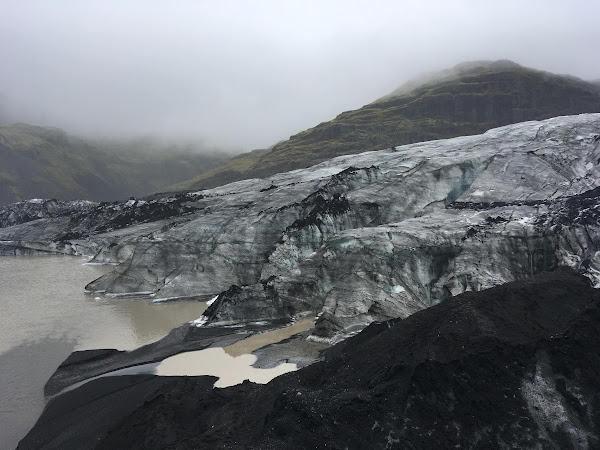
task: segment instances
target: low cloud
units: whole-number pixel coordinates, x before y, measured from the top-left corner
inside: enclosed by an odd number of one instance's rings
[[[525,66],[592,79],[600,78],[600,60],[596,57],[600,31],[594,22],[600,13],[600,4],[587,1],[535,1],[524,2],[432,1],[415,4],[393,1],[312,1],[296,2],[260,1],[203,2],[91,1],[23,2],[3,1],[3,24],[0,30],[0,119],[58,126],[75,133],[98,136],[123,137],[153,135],[177,139],[201,139],[216,146],[245,150],[267,147],[295,133],[381,97],[422,72],[443,69],[467,60],[510,59]]]

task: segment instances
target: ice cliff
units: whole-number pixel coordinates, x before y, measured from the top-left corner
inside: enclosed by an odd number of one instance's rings
[[[458,293],[488,288],[563,265],[579,270],[600,286],[598,199],[600,183],[600,114],[587,114],[505,126],[479,135],[416,144],[333,159],[310,168],[279,174],[266,179],[247,180],[200,192],[160,196],[110,205],[90,205],[73,216],[47,217],[0,228],[0,252],[58,251],[94,254],[94,262],[119,264],[114,271],[86,286],[90,292],[114,296],[151,295],[157,300],[219,297],[206,312],[206,326],[225,325],[237,322],[288,318],[310,312],[321,314],[313,338],[334,339],[356,332],[372,321],[406,316]],[[11,204],[13,221],[20,216]]]

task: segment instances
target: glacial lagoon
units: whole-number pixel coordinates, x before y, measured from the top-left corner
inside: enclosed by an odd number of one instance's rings
[[[45,383],[60,364],[72,351],[99,348],[112,348],[128,350],[153,342],[165,336],[171,329],[198,318],[206,308],[206,303],[191,301],[155,304],[148,299],[107,299],[85,294],[83,288],[88,282],[109,271],[110,267],[84,265],[88,258],[57,255],[0,257],[0,422],[0,449],[13,449],[36,421],[44,406],[43,388]]]
[[[83,289],[87,283],[109,271],[111,267],[86,264],[88,258],[57,255],[0,257],[0,302],[3,312],[0,316],[0,444],[0,450],[15,448],[18,442],[34,424],[44,408],[44,385],[57,368],[73,351],[103,348],[130,350],[155,341],[165,336],[174,328],[198,318],[207,307],[206,303],[194,301],[154,303],[149,299],[113,299],[86,294]],[[175,355],[161,362],[123,369],[101,376],[137,373],[154,373],[164,376],[191,375],[209,375],[219,377],[215,384],[217,388],[237,384],[247,380],[258,383],[265,383],[277,376],[296,369],[296,364],[284,363],[268,369],[260,369],[252,367],[257,358],[251,354],[254,350],[282,340],[313,327],[314,317],[306,317],[289,326],[253,336],[224,348],[212,348]],[[67,389],[73,389],[87,380]]]

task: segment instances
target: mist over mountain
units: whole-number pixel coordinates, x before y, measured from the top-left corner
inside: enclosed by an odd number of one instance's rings
[[[346,111],[355,110],[392,91],[396,86],[425,72],[451,67],[461,61],[511,59],[524,65],[556,73],[569,73],[587,80],[600,78],[600,61],[596,60],[598,35],[595,19],[600,13],[600,4],[584,0],[568,2],[535,0],[524,2],[431,1],[426,4],[382,0],[375,6],[365,0],[293,3],[263,0],[251,3],[237,0],[221,3],[182,0],[174,4],[136,0],[126,2],[61,0],[60,6],[39,0],[24,2],[8,0],[3,2],[0,48],[3,69],[0,73],[0,103],[5,104],[4,121],[55,126],[80,135],[122,138],[148,134],[176,138],[204,138],[208,144],[245,151],[266,147]]]
[[[562,115],[600,112],[600,91],[596,85],[568,75],[559,75],[524,67],[510,60],[465,62],[440,72],[426,74],[403,85],[389,94],[357,110],[343,112],[333,119],[297,134],[267,150],[239,155],[221,166],[198,176],[188,182],[177,185],[176,189],[198,189],[216,186],[242,179],[267,176],[293,169],[304,168],[340,155],[357,153],[412,143],[481,133],[491,128],[529,120],[540,120]]]
[[[55,198],[61,200],[82,199],[100,201],[122,200],[132,196],[148,195],[163,189],[170,185],[212,168],[227,159],[227,153],[204,149],[193,144],[181,145],[153,139],[123,140],[94,140],[75,137],[58,128],[41,127],[21,123],[0,126],[0,204],[12,203],[32,198]]]
[[[587,82],[569,75],[559,75],[524,67],[508,60],[464,62],[446,70],[428,73],[404,84],[397,89],[357,110],[343,112],[333,119],[301,132],[266,149],[261,149],[231,157],[232,153],[193,139],[149,137],[133,139],[83,138],[72,136],[57,128],[33,126],[24,124],[0,126],[0,149],[3,165],[0,175],[0,203],[4,204],[37,197],[65,200],[82,199],[100,201],[108,201],[146,195],[165,190],[204,189],[243,179],[267,176],[293,169],[304,168],[339,155],[351,154],[411,143],[480,133],[494,127],[529,120],[539,120],[557,116],[600,111],[600,88],[597,82]]]

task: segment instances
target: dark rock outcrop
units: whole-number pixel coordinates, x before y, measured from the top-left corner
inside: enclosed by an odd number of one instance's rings
[[[106,202],[98,203],[86,201],[61,202],[54,199],[50,200],[37,199],[21,202],[0,207],[0,228],[7,228],[3,233],[8,239],[0,240],[0,254],[23,254],[40,252],[95,255],[102,249],[104,257],[103,263],[118,263],[130,256],[129,249],[125,244],[116,249],[104,238],[92,239],[93,236],[151,223],[151,229],[165,231],[176,224],[187,220],[186,216],[198,209],[190,205],[202,195],[180,193],[148,197],[144,199],[131,198],[125,202]],[[143,233],[144,228],[140,227],[133,232],[136,237]],[[12,234],[13,227],[23,225],[15,229],[16,233]],[[122,242],[124,234],[119,232]]]
[[[570,271],[556,271],[483,291],[462,294],[404,319],[373,324],[354,337],[327,350],[324,361],[280,377],[265,385],[244,384],[225,389],[211,389],[211,378],[137,378],[121,377],[99,379],[52,401],[30,434],[21,443],[19,448],[223,448],[239,449],[314,448],[465,448],[482,449],[511,448],[597,448],[600,444],[600,331],[600,293],[591,288],[587,279]],[[93,424],[81,417],[97,417]]]
[[[10,204],[0,207],[0,228],[3,228],[28,222],[44,218],[54,218],[68,215],[72,215],[87,211],[99,205],[95,202],[78,200],[67,202],[54,199],[33,199],[27,201]]]

